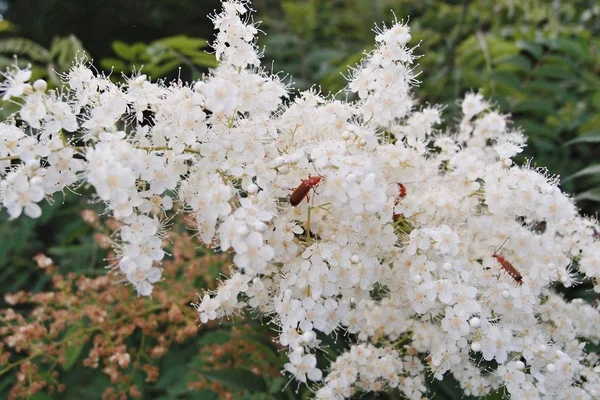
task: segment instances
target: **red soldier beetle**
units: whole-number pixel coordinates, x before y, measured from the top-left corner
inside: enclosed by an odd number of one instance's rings
[[[290,203],[292,206],[296,206],[300,204],[308,194],[310,190],[314,188],[319,184],[323,177],[317,175],[315,176],[311,176],[307,179],[303,179],[300,184],[292,193],[290,197]]]
[[[493,254],[492,257],[496,258],[496,260],[500,263],[502,267],[515,281],[518,285],[522,285],[522,276],[518,270],[508,261],[502,256],[497,253],[504,245],[510,237],[510,235],[502,244]]]

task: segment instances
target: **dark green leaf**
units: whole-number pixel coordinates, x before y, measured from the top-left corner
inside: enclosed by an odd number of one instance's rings
[[[32,395],[33,396],[28,397],[28,399],[33,400],[52,400],[55,398],[50,395],[44,392],[38,392]]]
[[[544,116],[548,115],[553,114],[555,110],[552,101],[546,100],[541,100],[537,99],[535,100],[531,100],[527,99],[522,101],[517,104],[513,110],[513,112],[518,113],[532,113],[540,116]]]
[[[497,70],[511,70],[525,72],[529,72],[531,69],[531,62],[528,58],[521,55],[513,55],[497,60]]]
[[[253,391],[264,392],[268,391],[264,378],[260,377],[245,369],[227,369],[225,370],[212,370],[200,371],[200,374],[209,379],[220,383],[229,388],[234,389],[239,389]]]
[[[590,53],[589,44],[583,39],[579,39],[563,37],[559,37],[552,43],[559,49],[570,56],[574,59],[579,60],[588,60],[590,57]]]
[[[529,41],[523,41],[519,40],[518,42],[517,40],[517,46],[522,50],[527,52],[533,56],[538,59],[542,56],[543,52],[543,48],[539,45],[533,42]]]
[[[576,80],[578,77],[566,68],[554,65],[543,65],[533,70],[532,75],[538,78],[548,78],[560,80]]]
[[[515,90],[519,90],[521,87],[521,81],[518,76],[513,73],[509,72],[501,71],[497,71],[489,74],[489,79],[490,79],[503,85],[510,89]]]
[[[81,335],[79,335],[81,327],[78,325],[71,325],[65,333],[65,340],[67,341],[67,345],[64,356],[65,358],[65,362],[62,366],[65,371],[69,371],[73,366],[79,357],[84,346],[86,340],[82,340]]]
[[[202,334],[198,341],[198,345],[203,346],[215,344],[223,344],[227,343],[230,339],[230,332],[226,331],[223,329],[218,329],[220,330],[210,331]]]
[[[600,111],[600,91],[597,91],[591,98],[591,103],[594,108],[598,111]]]
[[[157,42],[165,45],[172,48],[179,49],[200,49],[205,48],[209,45],[205,39],[198,38],[194,38],[183,35],[178,35],[176,36],[170,37],[158,40]]]

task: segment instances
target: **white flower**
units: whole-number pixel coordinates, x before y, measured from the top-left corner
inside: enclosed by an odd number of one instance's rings
[[[11,71],[8,71],[2,75],[4,75],[5,79],[0,86],[0,92],[4,93],[2,99],[2,100],[6,101],[12,97],[18,97],[24,94],[26,89],[31,86],[27,83],[31,77],[32,72],[28,69],[24,70],[19,69],[18,67],[14,67]]]
[[[311,354],[307,354],[303,355],[299,352],[296,351],[289,354],[290,363],[286,363],[284,366],[285,370],[293,374],[300,382],[307,382],[307,378],[312,381],[319,381],[322,377],[322,371],[316,367],[317,360],[315,356]]]
[[[251,232],[244,241],[239,241],[235,247],[236,253],[234,257],[234,262],[239,268],[246,269],[250,269],[251,271],[260,272],[265,269],[267,262],[271,260],[275,255],[271,246],[265,244],[262,235],[257,232]]]
[[[239,100],[238,98],[239,90],[235,85],[230,82],[220,78],[216,78],[202,86],[202,92],[206,98],[206,107],[214,113],[218,113],[222,112],[226,114],[232,113],[235,109]]]
[[[137,291],[139,295],[144,296],[149,296],[152,292],[153,287],[152,284],[158,282],[161,277],[161,273],[160,269],[155,267],[145,270],[141,269],[137,269],[127,275],[128,281],[133,284]]]
[[[45,195],[42,185],[43,181],[40,177],[36,177],[29,179],[22,173],[15,173],[7,178],[7,185],[3,192],[2,201],[3,206],[7,208],[9,214],[11,219],[17,218],[23,211],[28,216],[32,218],[38,218],[41,214],[41,209],[37,203],[41,201]]]

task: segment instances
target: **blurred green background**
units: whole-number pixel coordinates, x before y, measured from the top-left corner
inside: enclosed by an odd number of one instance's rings
[[[585,214],[596,215],[600,199],[600,45],[600,5],[594,0],[465,0],[445,1],[423,0],[255,0],[252,5],[257,11],[255,18],[268,35],[260,35],[259,46],[265,46],[265,67],[288,74],[299,90],[318,85],[324,93],[336,93],[344,87],[343,73],[374,45],[373,23],[392,23],[395,14],[400,20],[410,17],[414,45],[418,44],[421,86],[415,92],[422,103],[446,104],[445,118],[449,125],[456,121],[460,107],[457,101],[466,91],[479,89],[518,125],[530,139],[520,161],[546,167],[563,178],[562,189],[574,196]],[[220,6],[216,0],[128,0],[1,0],[0,5],[0,65],[3,69],[16,61],[23,66],[31,63],[35,77],[43,77],[58,85],[56,73],[68,70],[74,57],[84,50],[99,71],[111,72],[114,80],[140,66],[152,79],[181,77],[185,80],[197,79],[216,63],[205,42],[213,39],[213,28],[207,16]],[[49,290],[49,278],[32,267],[32,256],[42,251],[53,257],[61,272],[86,275],[103,273],[105,252],[91,239],[95,230],[78,217],[82,209],[91,207],[82,196],[68,194],[53,205],[46,205],[42,219],[7,221],[4,212],[0,218],[0,293]],[[221,382],[240,391],[235,398],[280,398],[280,392],[264,393],[254,385],[247,391],[233,373],[234,378]],[[147,384],[142,387],[143,398],[198,398],[196,393],[175,392]],[[459,393],[450,379],[435,384],[436,399],[459,399]],[[171,351],[173,363],[178,362],[178,352],[199,351],[203,341],[201,335],[198,339]],[[15,372],[7,372],[0,380],[0,398],[5,398]],[[70,385],[79,385],[75,370],[63,372]],[[308,391],[302,389],[298,395],[287,393],[285,398],[305,397]],[[109,385],[108,380],[94,380],[98,388]],[[5,103],[5,113],[12,108]],[[160,369],[170,370],[168,363]]]

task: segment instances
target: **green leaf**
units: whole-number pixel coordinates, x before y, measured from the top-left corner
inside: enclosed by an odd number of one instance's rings
[[[527,99],[518,103],[513,110],[514,113],[532,113],[540,116],[544,116],[555,113],[555,110],[552,101],[548,100],[531,100]]]
[[[590,132],[587,132],[578,137],[574,139],[570,140],[563,145],[565,146],[569,146],[574,144],[583,143],[600,143],[600,131],[594,131]]]
[[[202,334],[198,342],[198,346],[203,346],[215,344],[219,344],[219,345],[227,343],[230,339],[230,332],[226,331],[222,329],[218,329],[220,330],[210,331]]]
[[[178,67],[182,64],[180,60],[175,59],[158,64],[148,65],[147,68],[148,73],[152,78],[156,78],[161,77],[167,74]]]
[[[556,82],[552,82],[547,80],[534,80],[527,83],[524,88],[527,94],[531,96],[538,96],[541,94],[549,94],[554,95],[558,90],[562,90],[557,86]]]
[[[528,58],[521,55],[510,55],[512,56],[505,57],[501,59],[497,60],[498,65],[497,66],[497,70],[504,70],[528,72],[531,70],[531,62]]]
[[[591,98],[591,103],[594,108],[599,111],[600,111],[600,91],[597,91]]]
[[[114,58],[103,58],[100,63],[102,68],[103,69],[109,71],[116,70],[114,71],[121,72],[130,72],[129,69],[126,64],[122,60]]]
[[[311,37],[317,25],[317,19],[316,10],[317,6],[312,2],[303,2],[291,1],[284,1],[280,4],[285,16],[285,21],[293,31],[301,37],[307,38]]]
[[[596,164],[587,167],[571,175],[564,179],[564,181],[566,181],[582,176],[589,175],[600,174],[600,164]]]
[[[586,60],[590,59],[590,45],[583,40],[579,39],[562,37],[557,37],[553,42],[556,48],[560,49],[563,52],[570,56],[574,59],[579,60]]]
[[[575,201],[580,201],[584,200],[596,202],[600,202],[600,188],[596,188],[589,190],[579,194],[574,197]]]
[[[521,81],[518,76],[513,73],[505,71],[495,71],[488,75],[489,79],[499,83],[508,88],[516,91],[521,89]]]
[[[15,38],[0,39],[0,53],[6,55],[10,58],[14,55],[23,55],[29,58],[30,60],[45,63],[49,62],[51,57],[50,53],[47,49],[35,42],[29,39],[17,37],[13,37]]]
[[[220,398],[219,394],[208,389],[202,389],[201,391],[196,394],[194,398],[198,399],[209,400],[219,400]]]
[[[257,335],[245,335],[244,339],[252,343],[257,349],[263,355],[268,358],[271,363],[278,368],[283,368],[285,361],[280,357],[281,353],[276,350],[271,344],[267,342],[264,338]]]
[[[44,392],[38,392],[32,395],[33,396],[28,397],[28,399],[33,400],[52,400],[55,398],[50,395]]]
[[[116,41],[112,43],[112,48],[117,56],[128,61],[135,61],[136,57],[139,53],[139,49],[134,48],[134,45],[128,45],[127,43],[120,41]],[[145,49],[145,44],[144,47]]]
[[[543,65],[533,70],[532,75],[539,78],[549,78],[559,80],[577,80],[577,76],[571,72],[566,68],[554,65]]]
[[[533,42],[529,41],[522,41],[520,40],[516,42],[517,46],[522,50],[530,54],[537,59],[538,59],[542,56],[543,52],[543,48],[539,45]]]
[[[218,63],[214,54],[200,53],[198,53],[198,54],[192,57],[192,61],[197,65],[206,67],[210,68],[214,68],[217,67]]]
[[[54,37],[50,49],[51,57],[55,64],[58,71],[64,72],[69,70],[72,65],[75,58],[84,54],[85,50],[81,42],[73,34],[65,37]]]
[[[533,138],[545,137],[548,138],[554,138],[558,135],[555,129],[544,124],[538,122],[532,118],[520,119],[518,124],[524,131],[527,136]]]
[[[176,35],[178,36],[169,37],[155,41],[158,43],[161,43],[169,47],[177,49],[200,49],[208,47],[208,43],[205,39],[189,37],[185,35]]]
[[[229,388],[234,389],[239,389],[252,391],[267,392],[268,389],[264,378],[258,376],[247,370],[234,368],[235,369],[217,370],[212,370],[200,371],[200,374],[209,379],[220,383]]]
[[[79,325],[71,325],[65,333],[65,339],[68,344],[65,350],[65,362],[62,366],[65,371],[69,371],[73,366],[79,357],[83,348],[85,344],[85,341],[79,334],[81,326]]]

